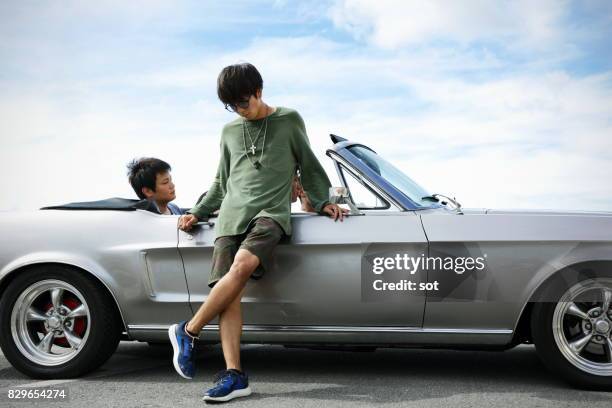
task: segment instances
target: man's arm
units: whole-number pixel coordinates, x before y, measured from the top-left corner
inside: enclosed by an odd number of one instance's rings
[[[210,215],[211,214],[220,207],[226,192],[219,170],[218,170],[211,187],[201,201],[196,204],[193,208],[187,211],[187,214],[192,214],[200,219]]]
[[[222,139],[220,146],[221,155],[214,181],[204,197],[191,209],[187,211],[187,214],[192,214],[199,219],[201,219],[212,214],[215,210],[219,209],[226,194],[226,185],[229,174],[229,152]]]
[[[304,122],[300,115],[296,111],[295,115],[294,148],[294,153],[300,169],[301,181],[304,190],[307,194],[315,211],[322,214],[324,207],[328,204],[330,181],[324,169],[312,150],[309,143]]]

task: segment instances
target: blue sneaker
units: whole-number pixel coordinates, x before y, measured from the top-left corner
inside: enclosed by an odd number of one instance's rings
[[[173,361],[174,367],[178,374],[187,379],[192,379],[195,372],[195,364],[193,354],[195,338],[187,334],[185,330],[187,321],[183,321],[173,325],[168,330],[169,337],[174,351],[173,356]]]
[[[225,370],[217,374],[214,381],[215,385],[206,392],[203,398],[204,401],[210,401],[223,402],[231,400],[237,397],[247,396],[251,394],[251,390],[248,383],[248,377],[246,373],[240,373],[235,370]]]

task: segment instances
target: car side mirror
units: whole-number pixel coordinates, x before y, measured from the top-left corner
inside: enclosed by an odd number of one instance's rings
[[[347,204],[350,210],[349,215],[360,215],[362,214],[352,201],[350,197],[349,191],[347,187],[329,187],[329,202],[333,204]]]

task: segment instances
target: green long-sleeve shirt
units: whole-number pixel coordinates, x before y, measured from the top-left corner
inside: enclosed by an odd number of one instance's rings
[[[200,218],[210,215],[216,208],[220,210],[215,228],[217,237],[244,233],[253,219],[264,216],[269,217],[278,222],[286,234],[290,235],[292,231],[290,218],[292,181],[296,168],[300,168],[302,185],[316,211],[320,213],[327,202],[330,182],[323,168],[310,147],[303,120],[296,110],[277,106],[275,111],[267,117],[268,121],[264,147],[264,128],[255,144],[256,150],[254,155],[249,152],[250,162],[247,156],[247,150],[251,145],[248,132],[243,136],[243,118],[239,118],[225,125],[222,132],[220,144],[221,155],[216,175],[212,185],[205,196],[195,207],[188,211]],[[245,122],[253,142],[265,119]],[[264,150],[260,169],[255,169],[251,162],[259,161],[262,146]]]

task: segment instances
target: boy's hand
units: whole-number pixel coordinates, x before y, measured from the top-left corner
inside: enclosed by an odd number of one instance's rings
[[[180,216],[178,228],[184,231],[188,231],[192,229],[193,225],[197,223],[199,220],[195,215],[191,214],[186,214],[184,215]]]
[[[350,211],[349,210],[341,207],[337,204],[327,204],[323,209],[322,211],[327,214],[335,220],[333,221],[337,221],[338,217],[342,222],[345,214],[346,214]]]

